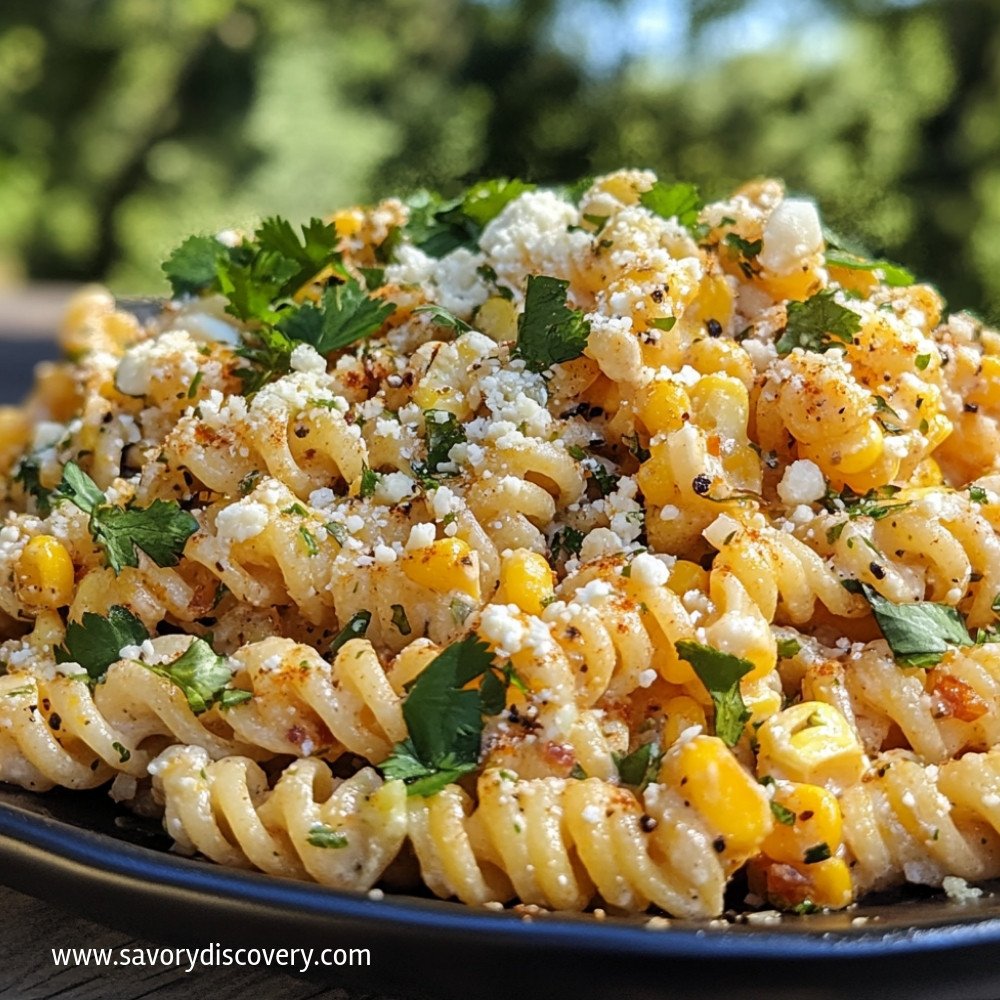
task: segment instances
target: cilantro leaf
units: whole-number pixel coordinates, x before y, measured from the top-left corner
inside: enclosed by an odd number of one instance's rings
[[[368,498],[373,496],[376,491],[382,476],[363,463],[362,472],[360,477],[359,494],[361,498]]]
[[[188,238],[175,249],[161,267],[171,286],[174,297],[198,294],[216,286],[218,267],[229,259],[229,248],[212,236],[201,236],[196,235]]]
[[[552,536],[550,543],[550,553],[553,560],[558,558],[559,554],[563,553],[568,558],[579,557],[584,539],[584,534],[571,526],[566,526]]]
[[[196,637],[186,650],[174,662],[154,666],[146,665],[148,669],[173,681],[184,693],[193,712],[197,714],[206,711],[210,705],[221,698],[233,674],[226,664],[226,659],[218,655],[206,641]]]
[[[440,465],[450,462],[449,453],[452,447],[467,440],[465,429],[452,412],[440,410],[428,410],[424,412],[425,424],[425,437],[427,448],[427,459],[422,470],[429,474],[438,473]]]
[[[298,266],[297,271],[289,275],[281,291],[285,294],[291,294],[330,265],[334,265],[339,274],[346,276],[346,272],[340,262],[340,255],[336,249],[339,239],[334,225],[325,223],[320,219],[312,218],[308,224],[302,226],[302,241],[297,237],[291,224],[281,217],[272,217],[264,220],[255,232],[255,239],[261,251],[279,253],[284,259],[294,261]]]
[[[43,486],[40,479],[40,465],[36,455],[28,454],[22,458],[12,476],[13,481],[20,482],[26,493],[34,498],[36,507],[39,514],[44,517],[48,516],[51,512],[52,506],[50,497],[53,491]]]
[[[554,364],[571,360],[581,355],[586,347],[590,330],[582,312],[566,306],[567,281],[544,275],[531,275],[527,282],[524,311],[519,318],[517,341],[513,356],[524,359],[529,370],[542,373]]]
[[[743,701],[739,685],[739,680],[753,669],[753,664],[747,660],[691,640],[680,640],[674,643],[678,655],[690,664],[710,694],[716,713],[715,723],[716,733],[730,748],[737,743],[751,714]]]
[[[139,645],[150,637],[142,621],[122,605],[111,605],[106,618],[94,612],[84,612],[80,622],[70,621],[66,629],[65,645],[56,647],[54,651],[57,663],[75,662],[80,664],[92,680],[99,680],[106,672],[109,666],[120,659],[120,650],[126,646]]]
[[[495,687],[483,683],[479,689],[466,689],[469,683],[496,670],[488,646],[474,634],[445,648],[410,685],[402,710],[409,737],[394,746],[392,754],[380,766],[387,778],[402,778],[408,785],[408,794],[430,795],[478,766],[484,714],[495,714],[502,709],[502,698],[497,700]]]
[[[319,823],[311,826],[307,835],[307,842],[314,847],[329,849],[341,849],[347,847],[349,842],[347,836],[343,833],[335,830],[325,824]]]
[[[218,264],[218,288],[229,300],[225,310],[240,320],[273,323],[279,316],[271,304],[283,295],[292,278],[299,273],[297,262],[275,251],[257,251],[246,264],[232,259]]]
[[[650,190],[641,195],[639,204],[666,219],[676,218],[681,225],[690,229],[697,225],[698,215],[703,205],[697,186],[686,182],[679,182],[671,184],[658,180]]]
[[[320,308],[310,303],[290,312],[277,323],[278,328],[290,341],[310,344],[323,356],[375,334],[396,309],[395,304],[370,297],[360,283],[351,278],[325,289]]]
[[[848,344],[861,327],[861,319],[858,314],[834,301],[834,291],[829,290],[818,293],[802,302],[792,302],[787,306],[787,324],[775,347],[780,355],[785,355],[797,347],[812,351],[823,352],[839,344]]]
[[[891,649],[896,660],[904,665],[924,667],[936,664],[951,647],[973,645],[965,624],[957,608],[933,602],[920,602],[897,604],[886,599],[871,586],[856,580],[845,580],[842,585],[852,593],[861,594],[869,603],[878,626]]]
[[[94,541],[103,548],[108,565],[118,574],[124,566],[137,567],[139,563],[137,550],[141,550],[158,565],[164,567],[177,565],[188,538],[198,530],[198,521],[174,501],[155,500],[149,507],[140,507],[130,504],[124,507],[107,504],[103,493],[89,476],[72,461],[64,467],[62,480],[56,490],[60,497],[69,500],[90,515],[89,528]]]
[[[500,178],[477,183],[468,189],[461,202],[461,212],[474,223],[483,228],[503,210],[509,202],[523,194],[535,189],[535,185],[516,179]]]
[[[804,851],[803,858],[805,864],[815,864],[829,859],[832,855],[831,849],[825,841],[808,848]]]
[[[800,643],[795,638],[779,638],[776,643],[778,658],[790,658],[795,656],[802,648]]]
[[[258,390],[269,381],[286,374],[291,371],[291,355],[295,345],[289,337],[279,330],[268,325],[264,325],[253,332],[250,341],[245,336],[243,345],[235,352],[241,357],[251,362],[251,366],[237,369],[236,374],[243,383],[243,392],[247,395]]]
[[[412,631],[404,606],[401,604],[391,604],[392,612],[391,622],[400,634],[404,636],[410,635]]]
[[[906,268],[883,259],[876,259],[870,260],[837,248],[831,248],[826,250],[825,257],[827,265],[844,269],[881,272],[881,282],[892,287],[904,287],[914,284],[915,276]]]
[[[75,462],[68,462],[64,468],[61,480],[56,489],[58,497],[68,499],[85,512],[92,515],[98,507],[105,504],[106,500],[104,493],[99,489],[94,481]]]
[[[793,826],[795,822],[795,813],[791,810],[779,803],[772,800],[770,806],[772,813],[776,821],[787,826]]]
[[[343,628],[333,640],[329,650],[329,655],[331,659],[335,656],[342,646],[352,639],[364,637],[371,622],[372,612],[363,609],[351,617]]]
[[[662,756],[660,748],[653,742],[643,744],[626,756],[620,757],[616,756],[615,761],[621,782],[642,790],[655,779]]]
[[[454,330],[458,335],[473,330],[472,326],[442,307],[435,304],[430,304],[418,307],[413,310],[414,314],[426,313],[430,315],[433,322],[439,326]]]

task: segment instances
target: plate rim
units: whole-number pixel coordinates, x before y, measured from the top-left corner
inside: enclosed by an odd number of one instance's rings
[[[116,891],[158,895],[210,893],[214,903],[228,906],[252,904],[274,913],[282,911],[302,919],[358,922],[374,931],[392,929],[396,932],[489,935],[491,944],[587,952],[591,957],[606,955],[723,961],[822,960],[852,960],[892,953],[896,956],[1000,945],[1000,912],[977,915],[971,907],[965,919],[956,919],[961,911],[942,913],[942,923],[913,927],[880,927],[876,921],[854,928],[808,927],[808,916],[797,927],[737,924],[720,927],[675,921],[660,929],[647,927],[648,917],[596,919],[587,915],[544,913],[527,920],[514,911],[495,912],[448,901],[385,892],[383,898],[224,866],[128,842],[0,799],[0,860],[30,861],[29,867],[47,862],[50,883],[81,876],[94,886],[114,880]],[[16,877],[17,865],[0,864],[0,882],[41,899],[52,898],[33,881],[25,885]]]

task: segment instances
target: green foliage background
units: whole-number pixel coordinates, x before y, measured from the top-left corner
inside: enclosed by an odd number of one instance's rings
[[[713,196],[754,175],[773,174],[817,198],[830,225],[937,281],[952,304],[1000,319],[1000,0],[813,0],[808,4],[705,0],[667,3],[683,34],[682,55],[629,57],[627,44],[596,60],[592,49],[612,33],[637,31],[624,0],[166,0],[5,0],[0,11],[0,280],[105,278],[130,293],[162,291],[158,262],[187,232],[220,229],[276,211],[298,217],[424,185],[450,192],[483,175],[516,175],[539,181],[562,181],[624,165],[651,166],[664,176],[696,180]],[[745,52],[720,30],[748,11],[759,19],[790,13],[787,32],[762,51]],[[577,39],[590,37],[589,56]]]

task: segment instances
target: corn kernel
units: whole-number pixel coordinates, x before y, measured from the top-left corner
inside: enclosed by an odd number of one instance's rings
[[[693,590],[707,592],[709,588],[709,573],[697,563],[686,560],[677,560],[671,570],[667,585],[677,596],[682,596],[686,593]]]
[[[527,549],[517,549],[502,561],[500,573],[500,584],[496,599],[500,603],[512,603],[528,614],[539,615],[554,594],[554,575],[546,559],[539,554]]]
[[[720,738],[700,735],[675,747],[665,755],[658,779],[675,788],[697,811],[713,834],[721,839],[719,853],[730,863],[741,864],[748,855],[756,853],[773,826],[769,801],[763,788],[746,772]]]
[[[791,909],[805,903],[821,908],[840,909],[850,904],[854,898],[849,867],[842,858],[834,857],[810,865],[796,865],[780,862],[770,862],[764,857],[752,859],[748,871],[749,880],[752,890],[763,896],[774,905],[784,909]]]
[[[511,301],[500,296],[491,296],[479,309],[475,317],[476,328],[497,342],[516,340],[517,328],[517,309]]]
[[[665,721],[661,737],[661,744],[665,748],[672,746],[684,731],[696,726],[700,727],[704,730],[707,726],[705,711],[699,703],[689,696],[682,695],[667,700],[663,707]]]
[[[652,383],[639,394],[638,413],[647,430],[651,434],[675,431],[683,426],[685,416],[690,412],[691,404],[684,387],[669,381],[659,380]]]
[[[807,864],[807,851],[821,844],[826,844],[831,853],[835,853],[842,844],[842,817],[839,804],[834,794],[819,786],[792,782],[778,784],[771,804],[777,821],[762,846],[762,850],[772,859],[792,864]]]
[[[403,571],[410,580],[437,593],[446,593],[457,590],[478,601],[480,596],[479,566],[477,553],[464,541],[458,538],[443,538],[423,547],[407,551],[402,560]]]
[[[703,325],[714,319],[725,327],[732,313],[733,295],[726,277],[720,274],[706,274],[702,279],[698,297],[688,310],[685,317]]]
[[[758,775],[824,786],[835,793],[859,780],[866,769],[864,752],[848,722],[836,708],[821,702],[809,701],[792,706],[767,720],[758,730],[757,737],[760,747],[758,757]]]
[[[32,427],[27,417],[20,408],[11,406],[0,406],[0,474],[8,475],[14,463],[26,446]]]
[[[637,474],[636,480],[644,496],[648,502],[657,506],[664,506],[677,498],[678,492],[676,479],[670,461],[668,442],[658,442],[650,447],[651,457],[642,464]]]
[[[16,569],[17,592],[23,603],[36,607],[55,608],[68,605],[72,599],[74,582],[74,566],[68,551],[54,536],[44,534],[33,537],[25,546],[17,560]]]

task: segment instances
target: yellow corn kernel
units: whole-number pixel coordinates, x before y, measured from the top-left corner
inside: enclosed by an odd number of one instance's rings
[[[665,749],[673,745],[684,731],[696,726],[701,727],[703,731],[707,726],[706,716],[703,707],[691,697],[684,695],[668,699],[663,706],[665,721],[661,737],[661,744]]]
[[[678,494],[678,485],[671,465],[669,451],[669,442],[660,441],[650,446],[650,458],[641,465],[635,480],[648,503],[658,506],[663,506],[674,501]]]
[[[485,301],[476,314],[475,320],[476,328],[497,342],[516,340],[517,331],[517,309],[511,301],[501,296],[492,296]]]
[[[820,260],[812,257],[805,268],[795,270],[786,275],[778,275],[765,271],[755,282],[763,288],[776,300],[788,299],[803,301],[820,290],[823,283],[819,273]]]
[[[752,890],[779,908],[792,909],[803,904],[829,909],[840,909],[853,902],[853,889],[848,865],[838,856],[817,863],[796,865],[768,860],[764,855],[750,860],[748,868],[748,879]]]
[[[806,868],[812,887],[812,893],[810,900],[814,905],[826,908],[840,909],[850,904],[853,900],[853,890],[849,868],[846,862],[837,856],[825,861],[810,865]]]
[[[0,474],[7,475],[14,463],[26,446],[32,427],[27,417],[20,408],[11,406],[0,406]]]
[[[360,232],[364,225],[364,215],[361,209],[356,207],[339,211],[334,214],[332,220],[338,236],[342,239],[351,237]]]
[[[842,842],[842,815],[838,801],[833,794],[820,786],[793,782],[777,784],[771,806],[777,821],[762,846],[762,851],[774,860],[799,865],[808,863],[807,851],[825,843],[831,853],[836,853]]]
[[[944,481],[942,470],[936,461],[929,457],[920,462],[907,482],[908,486],[917,488],[938,487],[942,485]]]
[[[782,709],[783,698],[781,690],[771,683],[770,678],[765,676],[751,679],[744,678],[741,682],[741,692],[744,703],[751,714],[749,721],[750,725],[758,725]]]
[[[808,701],[790,707],[767,720],[758,731],[759,750],[757,768],[757,775],[823,786],[836,793],[859,780],[866,769],[864,752],[848,722],[836,708],[822,702]]]
[[[700,735],[675,747],[667,753],[661,766],[659,780],[676,789],[695,809],[703,819],[713,835],[722,838],[723,848],[720,852],[728,863],[741,863],[748,856],[757,852],[773,825],[769,801],[764,789],[747,773],[720,738]]]
[[[697,298],[687,311],[685,316],[703,325],[714,319],[724,327],[732,314],[733,302],[733,295],[726,277],[721,274],[706,274],[702,279]]]
[[[512,603],[528,614],[539,615],[548,601],[554,596],[554,575],[546,559],[538,553],[523,548],[516,550],[503,560],[500,572],[500,583],[496,598],[497,603]]]
[[[656,380],[640,392],[638,407],[638,414],[648,432],[652,434],[675,431],[683,427],[684,419],[691,411],[691,402],[683,386],[664,380]]]
[[[739,346],[728,340],[704,338],[693,342],[688,350],[688,363],[698,371],[705,374],[722,373],[738,379],[748,390],[753,387],[756,373],[749,355]]]
[[[410,580],[437,593],[446,593],[457,590],[478,601],[480,597],[479,564],[477,554],[464,540],[457,538],[444,538],[435,541],[429,545],[407,551],[402,560],[403,571]]]
[[[687,592],[695,590],[707,593],[709,588],[709,573],[697,563],[686,560],[677,560],[672,567],[667,583],[668,587],[679,596],[683,596]]]
[[[74,582],[74,566],[69,553],[60,541],[53,536],[44,534],[33,537],[25,546],[17,560],[15,571],[18,595],[25,604],[52,609],[68,605],[72,599]]]

